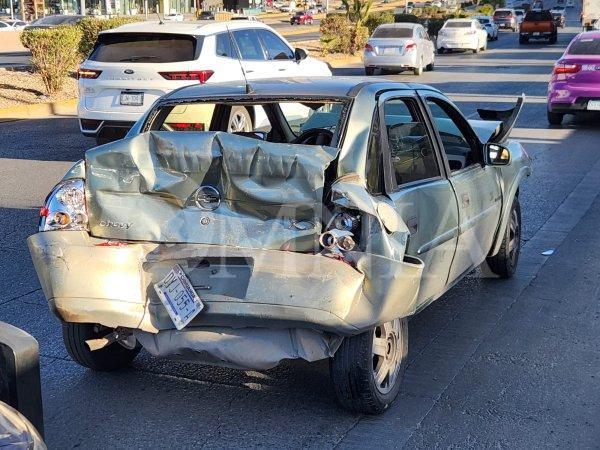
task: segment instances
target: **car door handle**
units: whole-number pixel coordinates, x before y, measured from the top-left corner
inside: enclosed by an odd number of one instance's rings
[[[252,73],[255,71],[253,70],[246,70],[245,73]]]
[[[278,71],[285,71],[288,69],[284,68],[279,68]]]

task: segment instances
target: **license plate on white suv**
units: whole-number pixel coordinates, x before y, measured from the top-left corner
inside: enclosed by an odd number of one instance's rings
[[[144,94],[140,92],[121,92],[120,97],[120,104],[124,106],[143,106],[143,100]]]
[[[587,105],[587,109],[589,110],[596,111],[600,111],[600,100],[589,100]]]

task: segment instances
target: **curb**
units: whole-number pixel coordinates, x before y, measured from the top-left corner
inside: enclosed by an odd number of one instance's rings
[[[0,109],[0,122],[7,122],[17,120],[40,118],[46,118],[56,116],[77,116],[77,99],[70,99],[55,102],[34,104],[20,105],[12,107]]]

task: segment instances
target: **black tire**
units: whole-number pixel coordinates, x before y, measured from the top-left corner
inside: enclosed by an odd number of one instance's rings
[[[549,44],[556,44],[557,42],[557,34],[553,34],[549,40]]]
[[[426,66],[425,70],[428,71],[434,71],[435,67],[435,60],[432,60],[432,62]]]
[[[114,371],[125,367],[129,365],[141,350],[141,346],[137,345],[134,349],[129,349],[118,343],[113,343],[99,350],[91,351],[85,341],[92,339],[101,338],[110,333],[111,329],[92,324],[76,323],[65,322],[62,326],[64,344],[70,356],[75,362],[84,367],[99,371]]]
[[[499,251],[495,256],[489,257],[486,260],[491,271],[500,277],[506,279],[513,276],[517,267],[520,251],[522,223],[521,220],[521,211],[518,197],[515,197],[512,204],[509,219],[502,241]]]
[[[564,116],[564,114],[551,112],[552,111],[547,111],[547,117],[549,124],[558,126],[562,124]]]
[[[374,73],[375,69],[372,67],[365,67],[365,73],[367,76],[371,76],[375,74]]]
[[[439,54],[443,54],[447,51],[443,48],[441,48],[437,50],[437,53]]]
[[[376,361],[378,357],[374,353],[373,347],[374,337],[381,334],[385,324],[359,335],[345,338],[335,355],[330,360],[330,373],[336,397],[343,407],[351,411],[366,414],[379,414],[385,411],[396,398],[400,388],[406,364],[408,349],[408,339],[407,318],[395,320],[387,324],[398,323],[398,337],[395,341],[395,357],[398,362],[396,374],[392,383],[383,391],[375,380]]]
[[[519,39],[519,44],[527,44],[529,41],[530,40],[526,37],[520,36]]]

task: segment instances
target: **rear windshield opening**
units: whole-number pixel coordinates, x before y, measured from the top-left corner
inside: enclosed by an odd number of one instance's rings
[[[498,17],[502,18],[512,16],[512,12],[510,11],[497,11],[494,13],[494,17]]]
[[[187,61],[194,60],[201,47],[201,41],[194,36],[160,33],[107,33],[99,35],[98,41],[92,53],[89,57],[89,60],[101,62],[125,62],[148,63],[163,63]]]
[[[383,27],[385,28],[379,28],[375,30],[372,36],[374,38],[409,38],[413,36],[413,30],[414,29],[410,28]]]
[[[450,22],[446,23],[445,28],[471,28],[471,22],[464,21],[466,22]]]
[[[585,38],[574,42],[569,48],[568,54],[573,55],[600,55],[600,39],[591,39]]]

